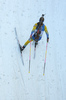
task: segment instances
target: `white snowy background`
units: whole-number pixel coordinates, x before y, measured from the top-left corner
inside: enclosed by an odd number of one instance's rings
[[[0,0],[0,100],[66,100],[66,0]],[[31,66],[30,73],[28,73],[29,65],[29,54],[30,44],[28,44],[28,45],[23,52],[24,66],[22,64],[16,38],[14,28],[16,27],[19,40],[21,45],[23,45],[29,37],[34,24],[39,21],[39,19],[43,13],[46,14],[44,23],[47,27],[49,32],[49,35],[50,39],[49,39],[47,55],[46,64],[45,76],[43,76],[43,69],[45,56],[46,44],[46,36],[45,31],[42,38],[42,39],[37,46],[36,51],[36,57],[37,58],[33,59],[34,53],[34,45],[31,45]]]

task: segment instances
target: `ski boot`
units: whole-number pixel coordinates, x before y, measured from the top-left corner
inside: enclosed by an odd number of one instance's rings
[[[23,48],[20,44],[19,47],[20,45],[20,51],[22,54],[22,50],[23,51],[25,47],[23,45]]]
[[[38,42],[35,41],[35,48],[36,46],[37,44],[38,46]]]

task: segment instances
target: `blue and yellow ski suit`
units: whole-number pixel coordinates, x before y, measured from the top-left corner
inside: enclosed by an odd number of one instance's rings
[[[44,30],[48,39],[49,37],[49,35],[46,25],[43,24],[41,27],[41,31],[40,29],[41,32],[38,39],[36,39],[35,34],[36,33],[38,29],[36,29],[38,24],[37,22],[33,27],[32,31],[31,32],[30,38],[25,42],[24,47],[25,47],[29,44],[27,43],[31,43],[29,42],[34,40],[37,41],[41,40]]]

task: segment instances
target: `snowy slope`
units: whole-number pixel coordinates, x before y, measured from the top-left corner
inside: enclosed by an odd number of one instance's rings
[[[65,27],[66,29],[66,17],[65,19],[66,13],[66,1],[64,0],[40,0],[0,0],[0,100],[59,100],[66,100],[66,56],[66,32]],[[29,37],[34,24],[37,22],[42,14],[43,13],[47,14],[46,15],[45,18],[45,22],[44,22],[47,27],[49,32],[50,38],[48,46],[47,57],[46,67],[45,76],[43,76],[43,68],[45,55],[46,45],[46,35],[44,32],[42,40],[39,43],[36,50],[36,56],[35,60],[33,59],[34,53],[34,47],[35,46],[31,45],[31,69],[30,74],[28,73],[29,65],[29,47],[30,45],[27,46],[23,52],[23,57],[25,65],[23,67],[20,57],[19,49],[18,47],[14,28],[16,27],[18,35],[21,45],[23,45]]]

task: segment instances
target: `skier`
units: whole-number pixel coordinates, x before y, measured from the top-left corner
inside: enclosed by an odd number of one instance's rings
[[[20,47],[21,53],[24,49],[30,42],[35,41],[35,48],[36,46],[37,45],[39,40],[41,40],[44,30],[45,31],[47,38],[47,42],[49,42],[49,35],[46,25],[43,24],[44,20],[44,15],[43,13],[41,18],[40,16],[39,22],[35,24],[31,32],[30,38],[26,41],[24,45],[21,47],[21,44]]]

